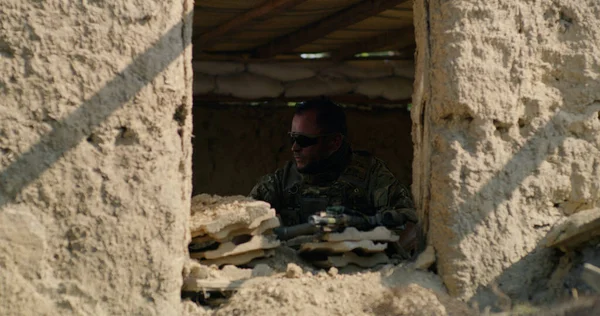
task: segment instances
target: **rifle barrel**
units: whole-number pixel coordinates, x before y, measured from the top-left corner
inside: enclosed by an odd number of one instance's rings
[[[311,235],[316,233],[320,230],[318,226],[313,225],[309,223],[304,223],[306,224],[301,224],[293,226],[283,227],[285,226],[278,227],[273,230],[276,235],[277,235],[278,239],[283,241],[291,239],[300,236],[307,235]]]

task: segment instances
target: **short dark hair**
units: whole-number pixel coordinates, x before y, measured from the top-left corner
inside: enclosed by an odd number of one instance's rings
[[[345,136],[347,136],[346,116],[343,108],[326,98],[318,98],[299,103],[295,107],[295,115],[301,115],[306,112],[312,110],[316,110],[316,118],[317,124],[320,128],[324,129],[326,133],[340,133]]]

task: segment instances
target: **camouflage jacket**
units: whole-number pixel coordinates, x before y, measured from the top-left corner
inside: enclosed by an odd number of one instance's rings
[[[299,173],[294,162],[288,162],[285,166],[274,173],[264,176],[251,191],[250,196],[258,200],[269,202],[281,218],[283,225],[290,226],[305,223],[309,216],[330,206],[341,205],[357,211],[366,215],[373,215],[377,212],[385,210],[405,208],[414,208],[409,190],[399,182],[385,165],[383,161],[366,152],[356,151],[348,151],[343,164],[338,172],[333,171],[312,175],[303,174]],[[410,221],[417,222],[415,211],[405,212]]]

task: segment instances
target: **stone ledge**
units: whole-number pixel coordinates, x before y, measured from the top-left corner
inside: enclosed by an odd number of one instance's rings
[[[229,242],[222,244],[216,249],[202,252],[191,253],[192,258],[219,259],[219,258],[236,255],[260,249],[269,249],[277,247],[280,245],[280,241],[273,235],[264,236],[261,235],[255,236],[247,242],[237,245],[233,242]]]
[[[595,208],[576,213],[568,217],[566,221],[552,228],[547,237],[547,241],[546,245],[549,247],[555,247],[560,249],[565,252],[570,249],[576,248],[583,243],[597,236],[600,236],[600,208]]]

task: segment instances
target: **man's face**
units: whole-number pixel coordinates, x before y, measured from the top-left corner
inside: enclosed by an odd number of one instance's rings
[[[298,142],[294,142],[291,148],[298,170],[302,171],[307,165],[324,159],[328,157],[337,149],[330,137],[319,137],[314,145],[303,147]],[[317,125],[316,118],[316,111],[310,110],[299,115],[298,114],[294,115],[291,128],[291,132],[299,135],[312,136],[323,135],[324,131]]]

